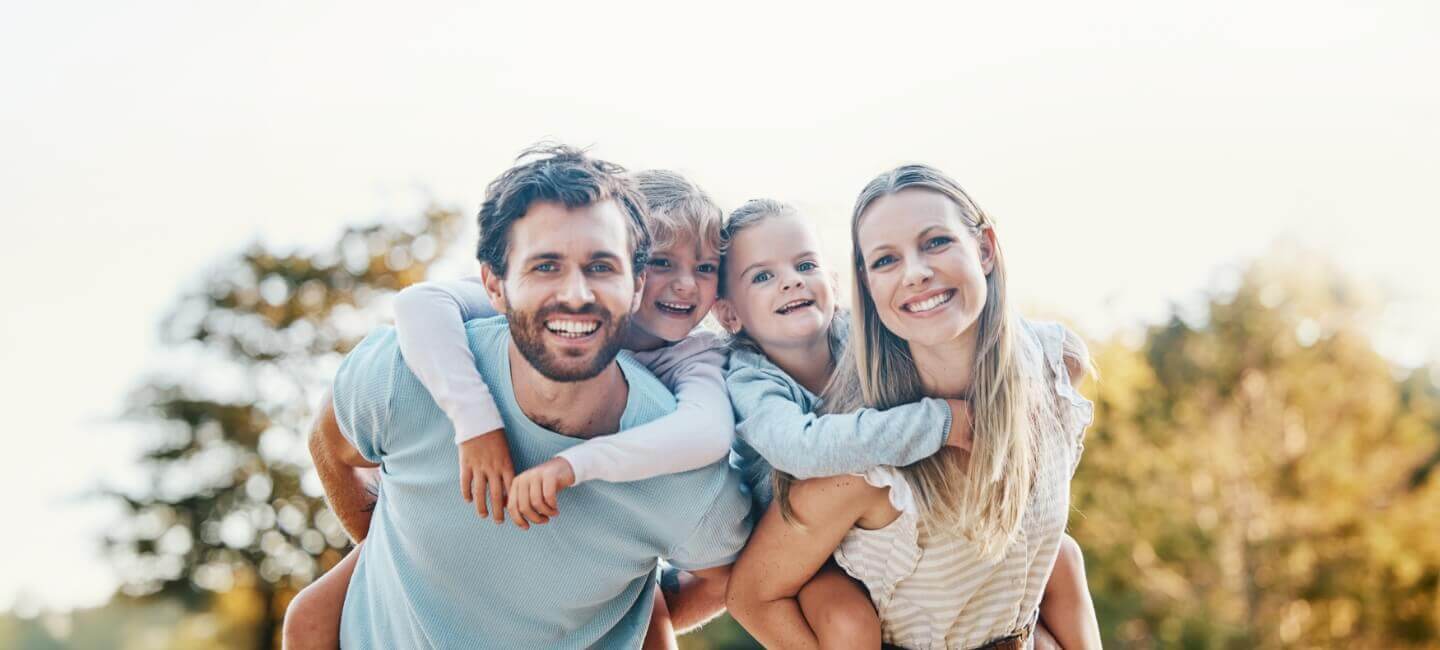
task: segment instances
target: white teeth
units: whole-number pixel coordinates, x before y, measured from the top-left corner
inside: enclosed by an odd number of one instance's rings
[[[777,310],[780,313],[784,314],[797,308],[813,304],[813,300],[804,299],[797,300],[787,303]]]
[[[917,313],[929,311],[947,302],[951,298],[952,294],[947,292],[933,297],[918,303],[906,305],[906,310],[913,313]]]
[[[546,327],[551,331],[564,335],[568,335],[577,337],[587,335],[593,332],[599,328],[600,323],[595,321],[550,320],[546,322]]]
[[[688,311],[692,309],[694,305],[688,305],[664,302],[657,302],[662,306],[668,309],[676,311]]]

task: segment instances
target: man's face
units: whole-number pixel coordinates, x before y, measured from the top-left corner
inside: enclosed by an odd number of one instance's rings
[[[573,209],[558,203],[537,202],[510,227],[507,273],[500,279],[487,266],[483,271],[486,286],[495,305],[507,315],[513,340],[526,360],[549,380],[569,382],[593,378],[608,366],[619,350],[626,325],[638,302],[643,283],[633,272],[625,215],[612,200]]]

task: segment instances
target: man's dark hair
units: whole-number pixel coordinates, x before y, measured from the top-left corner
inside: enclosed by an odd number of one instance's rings
[[[582,149],[553,143],[541,143],[528,148],[517,157],[517,163],[489,184],[478,218],[479,239],[476,258],[501,276],[506,275],[510,234],[514,222],[523,217],[533,203],[541,201],[557,202],[573,209],[613,199],[628,218],[627,229],[632,250],[632,273],[638,274],[644,267],[651,245],[651,238],[645,223],[645,201],[624,174],[624,168],[616,164],[589,157]]]

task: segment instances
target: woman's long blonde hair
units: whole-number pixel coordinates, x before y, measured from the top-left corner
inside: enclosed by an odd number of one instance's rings
[[[1045,369],[1038,346],[1008,302],[1004,259],[997,239],[993,248],[993,270],[986,276],[987,297],[978,319],[978,334],[970,399],[973,416],[973,444],[968,454],[949,449],[902,469],[916,490],[921,512],[932,533],[958,535],[975,543],[983,555],[994,558],[1004,551],[1020,528],[1042,455],[1040,431],[1055,420],[1054,402],[1043,396]],[[857,226],[873,201],[912,187],[937,193],[954,202],[971,234],[981,239],[994,223],[952,178],[927,165],[904,165],[875,177],[860,193],[852,213],[853,268],[855,273],[852,330],[846,355],[826,391],[821,410],[832,413],[849,412],[864,406],[882,409],[917,401],[926,396],[908,343],[883,325],[869,289]]]

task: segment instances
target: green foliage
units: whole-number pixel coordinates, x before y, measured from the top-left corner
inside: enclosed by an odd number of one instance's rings
[[[141,462],[148,475],[147,486],[114,494],[128,506],[129,517],[108,536],[109,551],[125,580],[125,594],[163,597],[194,609],[217,608],[216,594],[251,594],[259,598],[259,606],[232,608],[231,615],[249,621],[259,647],[270,647],[286,604],[293,593],[338,560],[349,541],[325,505],[311,471],[305,442],[312,409],[338,358],[384,317],[383,298],[424,277],[429,265],[455,237],[460,218],[453,212],[434,208],[403,228],[383,225],[346,230],[331,249],[313,253],[278,254],[257,244],[211,273],[199,288],[182,298],[163,324],[166,342],[200,356],[203,369],[180,378],[153,379],[133,393],[132,417],[152,424],[150,444]]]
[[[1096,351],[1104,379],[1087,387],[1099,409],[1074,486],[1072,532],[1084,549],[1107,641],[1137,647],[1434,647],[1440,640],[1440,602],[1436,590],[1440,551],[1431,523],[1440,508],[1440,483],[1431,476],[1440,442],[1439,393],[1426,372],[1399,379],[1361,333],[1372,306],[1329,267],[1313,261],[1288,259],[1284,265],[1258,264],[1247,271],[1235,292],[1210,296],[1201,323],[1177,318],[1150,330],[1139,350],[1113,343]]]

